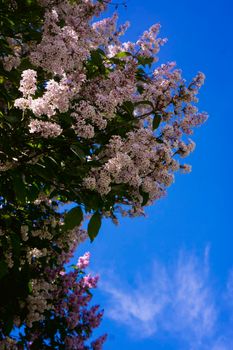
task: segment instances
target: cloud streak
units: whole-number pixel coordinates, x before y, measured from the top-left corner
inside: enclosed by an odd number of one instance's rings
[[[106,297],[106,316],[114,321],[127,327],[131,335],[141,338],[145,338],[159,335],[164,332],[189,344],[189,349],[196,349],[229,350],[230,338],[232,338],[226,330],[221,331],[220,319],[221,307],[219,307],[219,301],[222,297],[217,296],[211,281],[208,261],[209,251],[208,246],[203,256],[199,257],[192,253],[180,251],[179,255],[175,262],[169,266],[154,260],[151,275],[149,276],[141,275],[135,282],[133,287],[118,279],[112,279],[110,274],[106,280],[102,280],[101,288]],[[231,272],[227,286],[227,302],[232,298],[233,294],[233,272]]]

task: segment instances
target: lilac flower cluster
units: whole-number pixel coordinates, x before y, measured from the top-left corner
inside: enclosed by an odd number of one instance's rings
[[[79,349],[88,349],[85,344],[94,328],[98,327],[102,319],[103,311],[99,311],[99,306],[94,306],[88,307],[92,297],[89,290],[97,287],[98,276],[83,275],[79,272],[88,267],[89,263],[90,253],[85,253],[84,256],[79,258],[79,261],[75,270],[66,273],[62,267],[54,269],[48,268],[42,280],[39,278],[32,282],[32,292],[28,299],[28,307],[30,311],[28,315],[27,323],[31,330],[30,334],[27,340],[33,348],[33,343],[37,341],[43,335],[44,319],[44,313],[46,309],[50,311],[52,317],[60,318],[64,320],[67,328],[66,335],[64,339],[65,348],[68,350]],[[90,349],[101,349],[102,345],[106,338],[106,335],[100,337],[92,343]],[[39,328],[37,323],[40,324]]]
[[[187,87],[174,62],[158,66],[151,74],[147,74],[145,79],[137,80],[138,68],[142,59],[149,59],[151,63],[157,61],[157,54],[166,40],[157,37],[160,29],[160,24],[154,25],[139,38],[136,43],[131,42],[121,43],[119,38],[128,27],[128,22],[117,31],[117,15],[115,14],[110,18],[92,22],[107,7],[105,2],[93,2],[88,0],[75,3],[67,1],[59,2],[54,5],[52,1],[40,2],[46,7],[42,40],[30,53],[30,59],[36,68],[42,68],[54,77],[45,82],[45,89],[41,97],[36,97],[37,84],[36,79],[37,72],[30,69],[23,72],[19,90],[24,96],[15,100],[15,106],[25,111],[31,111],[34,117],[30,117],[29,128],[30,133],[39,135],[45,138],[56,138],[64,133],[56,115],[60,113],[69,112],[73,122],[71,127],[80,139],[95,139],[96,133],[104,133],[110,122],[114,121],[120,108],[129,101],[136,106],[133,111],[135,128],[124,137],[113,136],[98,155],[93,154],[91,160],[98,161],[103,165],[93,168],[83,180],[83,188],[98,192],[102,197],[109,193],[115,185],[126,184],[130,186],[132,201],[127,203],[133,207],[135,213],[140,213],[143,201],[142,190],[149,195],[148,205],[166,194],[166,189],[173,181],[173,173],[179,169],[183,172],[188,172],[192,167],[179,163],[178,156],[187,157],[194,148],[194,142],[186,137],[193,133],[193,128],[202,124],[207,118],[206,113],[199,113],[194,105],[198,91],[204,81],[204,75],[200,72]],[[99,75],[93,78],[88,77],[86,64],[92,52],[101,47],[105,53],[104,65],[108,71],[108,75]],[[158,128],[154,131],[153,120],[155,112],[161,120]],[[115,64],[111,59],[121,57],[122,65]]]

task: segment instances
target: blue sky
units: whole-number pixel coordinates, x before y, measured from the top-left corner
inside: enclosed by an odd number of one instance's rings
[[[92,244],[86,243],[79,247],[78,255],[88,250],[92,254],[91,269],[99,273],[101,278],[99,289],[95,294],[94,301],[105,309],[105,318],[98,332],[107,332],[109,337],[104,349],[109,350],[128,349],[139,350],[229,350],[233,349],[233,256],[232,252],[233,240],[232,207],[233,139],[232,90],[233,74],[232,66],[233,58],[233,23],[232,19],[233,3],[229,0],[162,1],[144,0],[128,0],[126,9],[120,8],[121,23],[128,19],[132,24],[124,39],[134,41],[146,29],[155,22],[160,22],[162,26],[161,35],[170,39],[160,52],[160,63],[175,61],[188,81],[199,70],[206,74],[206,83],[200,94],[199,110],[206,110],[210,116],[208,122],[201,128],[196,131],[194,138],[197,144],[196,150],[188,159],[194,170],[188,175],[177,175],[175,182],[169,189],[167,197],[147,209],[147,218],[123,219],[117,228],[111,222],[105,221],[98,237]]]

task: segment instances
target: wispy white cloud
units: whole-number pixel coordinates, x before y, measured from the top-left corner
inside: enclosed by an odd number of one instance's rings
[[[203,259],[199,259],[194,255],[187,254],[182,252],[174,269],[173,274],[173,279],[171,276],[171,292],[173,296],[171,300],[171,310],[174,321],[170,328],[172,331],[176,326],[179,331],[187,335],[190,333],[195,337],[197,341],[201,342],[203,338],[212,334],[216,324],[217,310],[215,302],[214,293],[210,282],[207,255],[205,254]]]
[[[102,289],[109,295],[109,305],[107,313],[107,316],[114,320],[126,325],[130,327],[131,331],[135,332],[142,337],[147,337],[153,335],[156,331],[158,326],[157,324],[160,316],[169,302],[169,296],[167,292],[167,280],[166,271],[162,271],[162,267],[158,269],[159,275],[159,280],[154,279],[149,281],[139,281],[133,289],[128,286],[123,287],[112,283],[112,279],[102,282],[101,285]]]
[[[149,337],[158,335],[165,332],[173,337],[175,336],[189,344],[189,349],[228,350],[233,349],[230,335],[231,331],[222,330],[219,320],[220,318],[222,297],[217,296],[211,281],[210,275],[208,258],[209,254],[209,248],[207,247],[202,257],[182,251],[174,263],[168,266],[157,261],[154,261],[150,277],[141,275],[135,282],[133,287],[121,280],[115,278],[113,280],[110,274],[105,281],[103,273],[101,288],[106,296],[106,316],[120,324],[125,325],[130,332],[135,336],[142,337]],[[233,270],[229,278],[227,290],[227,300],[233,299]]]

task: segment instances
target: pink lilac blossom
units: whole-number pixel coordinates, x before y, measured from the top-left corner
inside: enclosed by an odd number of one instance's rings
[[[27,265],[32,267],[38,271],[37,275],[30,281],[30,292],[28,296],[25,300],[20,302],[20,307],[26,318],[25,320],[27,329],[30,329],[27,340],[29,345],[33,346],[44,333],[43,327],[46,327],[46,320],[45,313],[50,313],[52,317],[61,318],[67,330],[67,335],[64,340],[67,349],[72,349],[80,347],[80,349],[89,349],[86,344],[94,328],[98,327],[101,321],[104,312],[99,310],[99,306],[89,306],[91,299],[90,289],[96,288],[98,280],[98,276],[86,275],[84,270],[88,267],[90,258],[90,253],[86,253],[78,259],[77,268],[67,273],[63,268],[64,263],[68,263],[69,259],[81,241],[87,237],[86,233],[78,227],[65,233],[64,236],[60,235],[58,240],[53,239],[53,243],[62,250],[62,254],[57,255],[54,249],[42,249],[34,248],[29,252],[30,258],[28,258]],[[34,230],[26,225],[21,226],[20,231],[24,242],[33,237],[37,237],[43,240],[51,240],[52,229],[56,232],[62,225],[58,217],[51,217],[47,222],[43,220],[43,228]],[[5,349],[17,348],[17,342],[10,338],[0,341],[0,345]],[[105,340],[107,336],[102,336],[92,343],[90,349],[98,349]],[[12,268],[10,260],[11,258],[10,250],[6,249],[5,259],[9,268]],[[17,314],[14,318],[14,323],[16,327],[21,327],[22,321]],[[43,269],[40,261],[46,257],[47,267]],[[56,265],[52,268],[50,262],[56,260]],[[83,333],[76,332],[76,327],[81,328]],[[42,207],[46,201],[35,204]],[[0,235],[5,236],[6,232],[2,229]],[[21,269],[25,262],[21,259],[20,263]]]
[[[90,257],[90,253],[88,252],[87,252],[81,257],[79,257],[77,265],[78,268],[82,270],[86,268],[89,264]]]
[[[166,43],[167,39],[157,39],[158,34],[160,30],[160,24],[156,24],[152,26],[151,26],[149,30],[144,32],[141,38],[137,41],[136,45],[139,46],[141,55],[150,57],[154,57],[154,61],[156,61],[157,60],[155,56],[159,51],[160,50],[160,46]]]
[[[44,312],[47,310],[54,316],[62,318],[67,330],[67,335],[65,336],[64,343],[67,349],[71,350],[76,349],[90,349],[86,345],[86,342],[90,336],[94,328],[98,327],[101,321],[104,311],[100,311],[97,305],[88,307],[91,297],[89,290],[97,287],[98,276],[85,275],[81,274],[79,269],[74,270],[67,273],[63,270],[62,265],[54,269],[48,267],[45,274],[31,281],[31,293],[27,299],[27,308],[29,311],[27,315],[27,325],[31,330],[28,341],[31,346],[43,335],[44,319]],[[91,349],[101,349],[103,344],[106,339],[106,334],[91,343]],[[86,268],[89,263],[89,252],[79,259],[82,269]],[[77,332],[76,327],[80,328],[80,324],[82,327],[82,331]]]
[[[29,69],[28,70],[24,70],[21,76],[22,78],[20,82],[19,92],[20,91],[21,91],[23,95],[23,97],[26,97],[30,95],[34,95],[37,89],[36,85],[37,79],[37,73],[35,70]]]
[[[55,137],[59,136],[62,132],[62,130],[59,124],[50,122],[42,121],[35,119],[29,123],[29,132],[32,133],[39,134],[45,138],[54,137]]]
[[[14,68],[16,68],[20,65],[21,61],[20,57],[13,55],[9,55],[5,57],[2,60],[3,66],[6,71],[10,71]]]
[[[141,206],[144,201],[141,191],[147,192],[149,198],[148,205],[165,195],[166,189],[174,180],[174,171],[189,169],[178,162],[178,155],[182,158],[187,157],[196,145],[186,137],[192,134],[193,128],[202,124],[207,118],[206,113],[200,113],[194,105],[197,101],[196,95],[205,78],[200,71],[188,86],[183,78],[180,70],[176,69],[174,61],[155,68],[151,75],[147,74],[144,80],[136,80],[142,57],[157,63],[157,54],[166,40],[159,38],[160,24],[155,24],[134,43],[130,42],[121,43],[119,39],[128,27],[128,22],[117,30],[117,15],[99,21],[95,19],[106,7],[107,3],[84,1],[73,3],[66,1],[54,4],[49,1],[40,1],[46,8],[41,42],[30,53],[30,58],[34,66],[52,74],[52,78],[44,82],[45,87],[40,97],[32,96],[36,86],[36,71],[30,70],[23,72],[20,87],[23,97],[16,99],[15,106],[25,111],[30,111],[39,118],[30,121],[29,126],[30,133],[46,138],[59,136],[62,132],[57,116],[58,113],[69,113],[72,119],[71,127],[79,138],[94,141],[97,134],[104,135],[109,123],[113,122],[122,106],[129,101],[134,105],[134,129],[123,137],[113,136],[97,155],[93,154],[91,160],[99,161],[100,166],[92,169],[83,180],[83,188],[97,192],[102,196],[109,194],[115,185],[127,185],[132,201],[128,203],[141,212]],[[89,78],[85,66],[93,51],[100,48],[107,54],[103,59],[103,64],[109,70],[107,75],[99,75]],[[158,113],[161,119],[159,127],[154,131],[153,126],[154,113]],[[108,59],[123,51],[120,65]],[[45,118],[51,119],[49,123]]]

